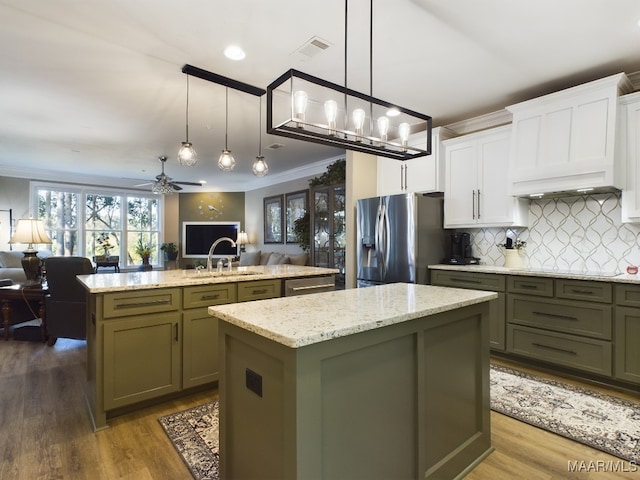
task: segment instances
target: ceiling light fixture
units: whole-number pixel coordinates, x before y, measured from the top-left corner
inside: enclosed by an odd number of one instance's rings
[[[193,166],[198,162],[198,157],[196,152],[189,140],[189,75],[187,75],[186,104],[186,141],[181,143],[182,145],[178,152],[178,160],[181,165],[186,166]]]
[[[284,73],[267,87],[267,133],[362,152],[384,157],[404,160],[429,155],[431,151],[432,118],[428,116],[373,97],[373,0],[370,0],[370,91],[368,95],[347,88],[347,52],[348,0],[345,0],[345,72],[344,87],[293,69]],[[425,143],[418,146],[409,143],[409,135],[426,131]]]
[[[260,105],[259,112],[259,152],[252,166],[252,171],[255,176],[260,177],[267,175],[269,169],[261,150],[261,139],[262,129],[261,125],[262,115],[262,100],[263,99],[259,98]],[[247,241],[243,243],[248,243]]]
[[[237,61],[243,60],[246,56],[245,52],[240,46],[234,45],[230,45],[224,49],[224,54],[227,58],[232,60]]]
[[[220,169],[226,172],[232,171],[235,167],[236,162],[231,152],[228,148],[227,140],[228,136],[228,87],[226,87],[226,110],[225,133],[225,147],[218,161],[218,165]]]

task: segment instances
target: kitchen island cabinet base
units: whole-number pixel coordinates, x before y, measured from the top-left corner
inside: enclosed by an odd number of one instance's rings
[[[297,348],[291,348],[221,320],[219,324],[220,372],[220,439],[221,479],[277,478],[284,479],[321,479],[364,478],[371,479],[461,478],[491,451],[489,380],[489,306],[487,302]]]

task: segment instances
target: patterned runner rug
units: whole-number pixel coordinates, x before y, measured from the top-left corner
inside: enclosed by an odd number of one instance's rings
[[[214,401],[180,412],[161,417],[159,421],[169,438],[196,480],[217,480],[219,476],[219,464],[218,441],[219,437],[218,402]]]
[[[640,404],[590,390],[534,376],[502,366],[491,365],[491,408],[495,411],[601,450],[640,466]],[[160,423],[196,480],[217,480],[219,475],[218,432],[218,402],[210,402],[203,405],[159,418]]]
[[[640,464],[640,404],[587,389],[546,379],[501,366],[491,365],[491,409],[495,411],[609,453],[624,460]]]

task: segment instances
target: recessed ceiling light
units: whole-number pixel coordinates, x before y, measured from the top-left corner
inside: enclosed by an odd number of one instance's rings
[[[229,45],[224,51],[225,56],[230,59],[238,61],[243,60],[246,56],[244,50],[240,47],[236,45]]]
[[[198,183],[206,184],[207,183],[206,180],[198,180]]]

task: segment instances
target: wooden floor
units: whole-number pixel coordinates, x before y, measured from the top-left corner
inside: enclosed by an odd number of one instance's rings
[[[133,480],[164,479],[178,480],[192,478],[157,421],[159,416],[185,409],[215,398],[218,392],[213,390],[176,401],[172,401],[112,420],[108,429],[96,433],[92,431],[84,400],[83,389],[86,347],[84,342],[60,339],[53,348],[39,343],[14,341],[0,342],[0,480],[66,479],[129,479]],[[617,458],[492,412],[492,438],[495,451],[465,478],[472,480],[554,479],[640,479],[640,471],[627,473],[585,472],[571,473],[568,467],[568,461],[599,462],[620,462]],[[637,395],[622,395],[637,400]]]

